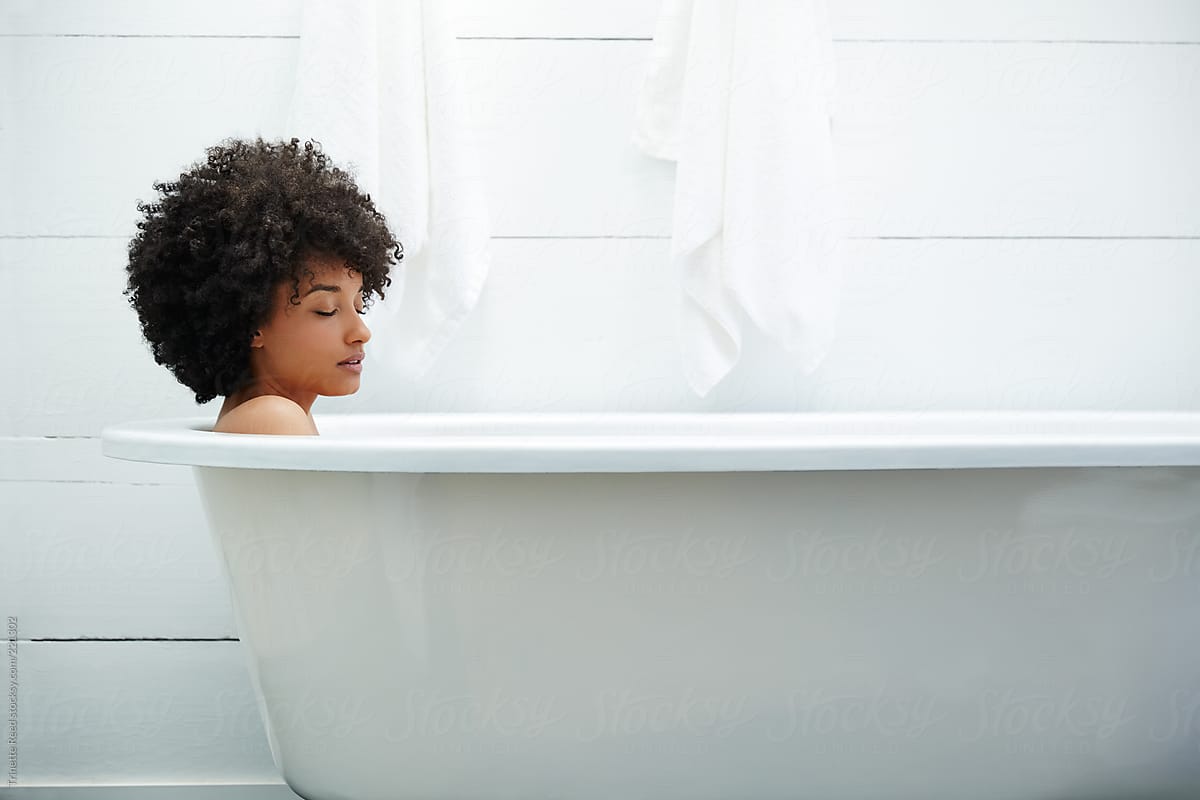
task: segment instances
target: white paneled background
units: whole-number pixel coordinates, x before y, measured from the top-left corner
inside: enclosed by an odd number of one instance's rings
[[[739,411],[980,408],[1196,410],[1200,405],[1200,6],[1196,0],[829,0],[839,74],[833,136],[850,218],[839,340],[823,366],[807,377],[748,326],[744,360],[706,399],[693,396],[682,377],[676,328],[681,286],[668,261],[674,165],[645,156],[630,143],[636,87],[650,50],[658,3],[634,0],[607,3],[458,0],[460,50],[492,205],[494,265],[479,306],[432,372],[417,385],[366,372],[358,396],[319,399],[313,410]],[[125,248],[142,201],[225,135],[304,136],[284,128],[298,44],[299,0],[225,0],[172,4],[140,0],[0,0],[0,365],[0,611],[18,620],[20,785],[278,783],[239,648],[227,596],[188,468],[105,460],[97,438],[103,425],[129,419],[209,413],[150,356],[122,295]]]

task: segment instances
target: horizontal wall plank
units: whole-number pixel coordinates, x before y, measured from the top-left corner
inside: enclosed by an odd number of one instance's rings
[[[368,411],[635,411],[727,411],[1065,408],[1195,410],[1200,404],[1200,374],[1194,368],[1200,336],[1194,298],[1200,297],[1200,240],[857,240],[847,244],[836,344],[818,371],[806,377],[786,354],[743,319],[744,357],[705,399],[694,396],[683,378],[678,324],[683,292],[664,239],[493,240],[493,266],[478,305],[427,375],[417,382],[397,377],[382,358],[368,360],[361,388],[355,396],[318,398],[316,413]],[[197,407],[190,392],[154,361],[123,295],[124,243],[119,240],[0,240],[0,279],[21,281],[23,292],[0,295],[5,331],[0,348],[7,364],[18,342],[36,340],[41,354],[4,390],[0,437],[98,436],[105,425],[135,419],[211,415],[215,421],[219,400]],[[366,348],[379,357],[389,332],[367,315],[375,337]],[[9,450],[3,476],[19,476],[18,450]],[[50,477],[47,468],[37,468],[32,476]]]
[[[136,315],[121,292],[124,287],[124,242],[117,240],[61,239],[0,240],[0,274],[6,280],[19,281],[24,290],[7,294],[0,305],[5,314],[0,350],[5,362],[27,365],[20,379],[5,387],[0,415],[4,435],[98,435],[105,424],[124,418],[161,415],[167,409],[199,413],[193,397],[166,369],[155,364],[149,345],[142,340]],[[33,359],[21,351],[35,341],[39,355]],[[92,421],[84,429],[77,424],[80,414]],[[38,270],[26,271],[26,264],[39,264]],[[64,283],[62,275],[71,275],[74,279]]]
[[[911,0],[902,4],[886,0],[837,0],[828,4],[834,38],[1162,41],[1200,41],[1200,12],[1193,0],[1058,0],[1051,5],[1039,0],[1009,0],[1002,4],[979,0]],[[151,0],[8,0],[0,11],[0,31],[22,35],[299,36],[300,0],[261,0],[251,4],[214,0],[201,5],[156,3]],[[564,3],[559,0],[458,0],[452,5],[459,37],[652,37],[658,4],[635,0],[612,0],[602,4]]]
[[[827,0],[834,39],[870,39],[1024,41],[1197,41],[1200,37],[1200,10],[1191,0],[1158,0],[1144,5],[1128,0],[1056,0],[1052,3],[1035,0],[1007,0],[1003,4],[981,0],[909,0],[899,3],[888,0]]]
[[[215,0],[202,4],[179,3],[159,4],[145,0],[7,0],[0,9],[0,34],[25,36],[299,36],[302,0],[258,0],[252,3],[239,3],[234,0]]]
[[[4,482],[0,484],[0,553],[0,610],[20,618],[21,635],[30,638],[122,638],[126,637],[237,638],[228,592],[195,485],[172,486],[38,482]]]
[[[0,234],[91,235],[133,235],[137,201],[155,200],[154,180],[172,180],[188,165],[205,157],[204,148],[227,136],[252,137],[266,126],[277,129],[286,117],[297,51],[295,40],[188,39],[7,39],[5,45],[23,65],[9,98],[18,110],[10,140],[19,160],[14,171],[22,200]]]
[[[190,467],[129,461],[106,457],[101,453],[101,440],[95,436],[65,437],[39,437],[0,437],[0,482],[35,481],[61,483],[105,483],[189,486],[194,485]]]
[[[836,45],[839,86],[834,109],[835,148],[850,236],[1200,236],[1200,147],[1200,47],[1077,44],[843,43]],[[136,201],[154,199],[153,181],[171,179],[226,135],[280,137],[298,133],[283,131],[295,67],[295,39],[10,39],[22,68],[15,77],[11,100],[20,111],[8,136],[17,158],[14,183],[22,200],[0,224],[0,236],[128,236],[135,232]],[[468,136],[478,142],[495,236],[670,236],[675,164],[645,155],[631,143],[636,93],[652,45],[643,41],[471,41],[462,42],[463,97],[475,122]]]
[[[256,705],[240,642],[20,642],[18,651],[19,737],[18,785],[131,782],[180,784],[212,779],[225,783],[279,783],[282,779],[273,762]]]
[[[218,782],[138,785],[127,783],[97,784],[90,781],[79,785],[59,784],[24,785],[6,788],[5,800],[233,800],[295,800],[298,796],[284,783],[228,783]]]
[[[150,36],[299,36],[302,0],[272,0],[244,5],[222,0],[198,6],[181,4],[165,6],[144,0],[127,0],[34,2],[30,0],[15,0],[8,11],[7,32],[23,35]],[[461,37],[488,36],[517,37],[651,37],[658,5],[640,0],[611,0],[603,4],[562,3],[558,0],[507,0],[502,4],[491,0],[456,0],[450,7],[455,19],[454,31]]]

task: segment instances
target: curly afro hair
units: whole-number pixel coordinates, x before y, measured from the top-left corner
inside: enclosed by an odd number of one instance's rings
[[[275,288],[289,279],[295,288],[289,303],[297,300],[301,274],[312,274],[306,263],[314,256],[336,256],[362,275],[364,306],[391,284],[389,269],[403,259],[403,249],[370,198],[360,192],[350,174],[333,165],[312,139],[301,147],[298,140],[266,142],[257,136],[254,144],[232,137],[206,149],[208,160],[195,163],[174,182],[155,182],[159,202],[136,204],[145,217],[137,223],[139,231],[128,245],[127,287],[123,292],[137,313],[156,362],[169,368],[179,381],[193,391],[198,404],[233,393],[251,382],[250,340],[269,314]]]

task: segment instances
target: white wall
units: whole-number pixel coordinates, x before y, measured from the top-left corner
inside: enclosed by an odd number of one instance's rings
[[[629,142],[636,84],[649,52],[657,4],[460,0],[460,47],[489,181],[495,263],[479,307],[428,378],[413,386],[366,375],[359,396],[319,400],[314,410],[812,410],[972,408],[1197,409],[1200,397],[1200,5],[1191,0],[1012,0],[830,0],[838,73],[835,148],[851,221],[838,343],[820,371],[803,377],[776,348],[750,334],[742,364],[705,399],[693,397],[682,378],[675,326],[681,288],[668,263],[673,166],[640,154]],[[169,4],[141,0],[0,0],[0,311],[3,322],[0,408],[0,612],[19,618],[20,774],[21,784],[278,782],[247,679],[227,597],[188,470],[101,458],[97,435],[108,422],[209,412],[151,358],[123,296],[123,259],[140,200],[226,135],[281,137],[290,92],[299,30],[298,0]]]

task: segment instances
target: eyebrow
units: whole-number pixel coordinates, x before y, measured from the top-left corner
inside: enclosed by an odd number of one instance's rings
[[[320,284],[312,286],[303,296],[306,297],[310,294],[316,291],[328,291],[340,294],[341,290],[340,286]],[[362,288],[360,285],[359,291],[361,294]]]

